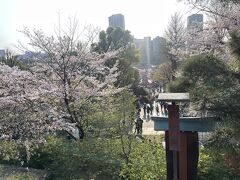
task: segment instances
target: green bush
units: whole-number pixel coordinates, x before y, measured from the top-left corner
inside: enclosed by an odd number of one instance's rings
[[[6,180],[35,180],[35,177],[33,176],[29,173],[18,173],[16,174],[12,174],[5,177],[3,178]]]
[[[31,169],[21,167],[10,165],[2,165],[1,163],[0,168],[0,179],[9,180],[32,180],[41,179],[45,179],[47,175],[46,171],[41,170]]]
[[[41,168],[47,170],[49,175],[48,179],[101,179],[166,179],[166,166],[165,151],[159,143],[163,140],[161,136],[154,137],[148,136],[149,141],[145,141],[141,142],[133,141],[132,148],[129,159],[129,163],[125,164],[124,158],[122,154],[121,144],[119,139],[95,138],[89,138],[82,141],[73,141],[61,138],[53,137],[49,137],[46,143],[33,151],[30,161],[26,162],[26,153],[23,151],[22,147],[17,144],[12,142],[2,141],[0,145],[1,152],[0,157],[0,163],[19,165],[20,166],[22,161],[25,161],[23,165],[33,168]],[[226,180],[231,179],[236,180],[240,178],[236,173],[226,162],[226,155],[221,152],[217,152],[207,147],[200,149],[198,173],[198,180],[216,180],[214,179]],[[8,174],[5,179],[33,179],[31,174],[19,172],[14,174]]]
[[[74,141],[62,138],[54,137],[49,137],[46,143],[33,150],[29,161],[26,161],[26,152],[23,151],[19,145],[14,142],[7,142],[2,141],[0,145],[0,163],[5,164],[13,164],[15,165],[47,170],[49,175],[49,179],[76,179],[80,178],[87,179],[118,179],[123,159],[121,155],[120,141],[116,139],[106,139],[98,138],[86,139],[82,141]],[[14,178],[19,176],[22,177],[26,174],[18,174],[10,177]]]
[[[34,180],[37,178],[30,173],[18,173],[14,174],[8,175],[3,178],[6,180]]]
[[[21,158],[22,152],[22,148],[16,142],[6,141],[0,141],[0,163],[3,164],[12,164],[19,165],[21,164],[22,156]]]
[[[201,148],[200,153],[198,168],[198,179],[201,180],[217,180],[215,179],[222,180],[235,180],[240,179],[240,177],[235,174],[234,173],[230,167],[228,166],[227,165],[224,159],[224,154],[222,154],[218,152],[213,152],[209,149],[202,149]]]
[[[13,141],[1,141],[0,144],[0,163],[3,164],[8,164],[26,167],[29,167],[39,169],[43,169],[47,167],[51,162],[51,154],[50,150],[49,152],[44,151],[44,146],[43,144],[36,147],[31,150],[31,153],[30,160],[27,160],[27,155],[26,150],[23,145]]]
[[[119,143],[113,140],[96,138],[94,139],[86,139],[82,141],[69,141],[55,138],[51,138],[45,146],[43,152],[48,153],[48,157],[51,158],[52,163],[47,167],[50,174],[49,179],[80,179],[78,178],[87,179],[117,179],[120,177],[118,176],[121,166],[122,162],[120,156],[119,148]]]
[[[136,144],[130,156],[130,163],[123,166],[123,168],[121,174],[125,179],[141,179],[145,180],[152,179],[165,180],[166,178],[166,166],[165,151],[160,144],[144,141],[146,142],[140,142]]]

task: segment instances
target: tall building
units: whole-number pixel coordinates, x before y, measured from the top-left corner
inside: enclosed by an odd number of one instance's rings
[[[115,14],[109,17],[109,27],[115,27],[113,28],[119,27],[123,29],[125,29],[125,23],[124,16],[121,14]]]
[[[135,39],[134,41],[136,46],[139,50],[140,54],[140,63],[139,61],[140,66],[145,67],[150,67],[151,60],[151,56],[152,52],[151,54],[152,48],[151,37],[144,37],[144,39]]]
[[[140,59],[139,63],[140,67],[148,68],[153,66],[157,66],[162,63],[167,59],[167,53],[166,55],[167,49],[167,45],[166,40],[162,37],[157,36],[151,40],[151,37],[144,37],[144,39],[134,39],[134,42],[137,49],[139,49],[140,55]]]
[[[157,36],[158,37],[153,38],[152,43],[152,54],[151,63],[153,66],[157,66],[160,65],[160,64],[165,62],[168,58],[168,53],[167,42],[165,38]]]
[[[0,52],[0,59],[5,59],[6,53],[5,55],[5,50],[1,49]]]
[[[157,37],[153,38],[152,43],[152,54],[151,63],[152,65],[156,65],[160,64],[161,52],[161,39],[158,35]]]
[[[204,40],[201,35],[201,33],[203,30],[203,14],[193,14],[190,16],[188,16],[187,21],[187,25],[188,39],[186,43],[187,51],[195,53],[194,52],[200,51],[199,50],[199,44],[202,44]]]
[[[190,30],[192,29],[203,30],[203,14],[193,14],[190,16],[188,16],[187,21],[187,29]]]

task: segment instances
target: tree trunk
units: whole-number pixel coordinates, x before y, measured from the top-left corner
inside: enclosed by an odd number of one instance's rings
[[[175,74],[177,67],[177,65],[176,56],[175,56],[171,54],[170,58],[171,60],[172,74],[172,81],[176,80],[175,79]]]
[[[84,131],[82,127],[78,125],[75,126],[78,128],[79,135],[79,139],[83,139],[85,135]]]
[[[77,140],[76,137],[74,137],[71,133],[66,130],[64,130],[69,136],[71,138],[75,140]]]

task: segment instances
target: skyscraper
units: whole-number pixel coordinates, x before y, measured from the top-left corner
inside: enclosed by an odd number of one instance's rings
[[[0,59],[5,59],[5,54],[6,56],[5,51],[6,50],[1,49],[0,52]]]
[[[153,38],[152,43],[152,51],[151,64],[156,66],[157,65],[158,65],[164,62],[167,58],[166,55],[167,57],[167,44],[166,39],[165,39],[162,37],[156,36],[158,37]]]
[[[150,67],[151,56],[152,52],[151,54],[152,48],[151,37],[144,37],[144,39],[134,39],[135,44],[138,49],[139,49],[140,53],[140,63],[139,61],[140,66],[146,67],[146,68]]]
[[[191,52],[192,51],[193,53],[199,51],[199,47],[202,47],[197,45],[204,43],[204,39],[202,35],[201,37],[201,32],[203,32],[203,14],[193,14],[190,16],[188,16],[187,21],[187,29],[188,33],[187,46],[187,51]]]
[[[193,14],[190,16],[188,16],[187,21],[187,29],[189,30],[194,29],[203,30],[203,14]]]
[[[124,16],[121,14],[115,14],[109,17],[109,27],[115,27],[113,28],[119,27],[123,29],[125,29],[125,23]]]
[[[156,66],[164,62],[167,58],[167,53],[166,55],[167,49],[166,51],[167,45],[166,41],[164,38],[157,36],[151,40],[151,37],[144,37],[144,39],[134,39],[134,42],[137,49],[139,49],[140,57],[139,66],[147,68],[152,66]]]

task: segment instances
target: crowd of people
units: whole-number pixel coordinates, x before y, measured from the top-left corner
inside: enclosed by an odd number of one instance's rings
[[[148,93],[151,94],[146,97],[142,97],[140,96],[136,102],[137,116],[135,123],[135,129],[138,135],[142,133],[143,119],[149,119],[153,114],[159,116],[167,116],[167,109],[168,103],[163,101],[157,101],[157,98],[159,93],[163,93],[163,90],[160,88],[156,88],[158,89],[153,89]],[[143,112],[143,114],[140,113]],[[142,117],[140,116],[143,115]]]

